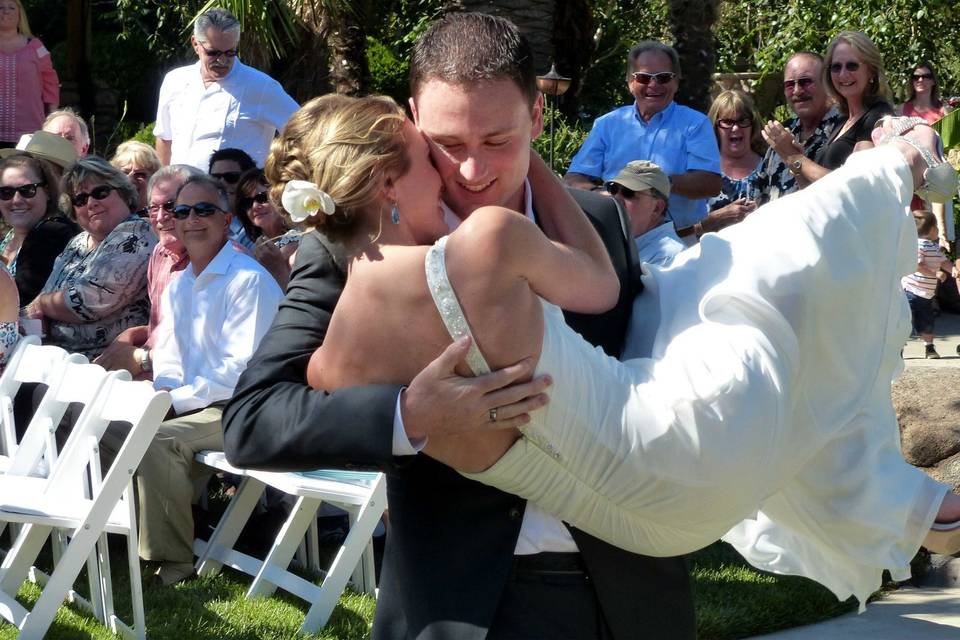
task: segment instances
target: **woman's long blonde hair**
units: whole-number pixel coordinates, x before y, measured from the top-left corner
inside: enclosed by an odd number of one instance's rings
[[[822,69],[822,79],[824,87],[829,95],[839,106],[843,113],[849,115],[849,107],[846,100],[836,89],[833,83],[830,68],[834,51],[839,44],[844,43],[853,48],[862,63],[867,65],[873,75],[863,96],[864,107],[869,107],[879,101],[892,102],[892,93],[884,69],[882,54],[875,44],[863,33],[859,31],[842,31],[831,41],[826,52]]]

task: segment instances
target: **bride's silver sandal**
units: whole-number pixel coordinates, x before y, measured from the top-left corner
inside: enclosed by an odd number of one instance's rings
[[[937,135],[937,153],[939,160],[928,150],[913,140],[902,135],[917,126],[929,126],[926,121],[921,118],[895,118],[891,116],[885,116],[877,121],[876,128],[882,128],[889,118],[893,129],[885,134],[875,143],[880,144],[895,140],[899,140],[908,144],[916,149],[928,166],[923,172],[923,183],[916,188],[915,192],[917,196],[930,202],[943,203],[951,201],[958,191],[957,171],[950,164],[943,159],[943,145],[939,135]]]
[[[960,552],[960,521],[946,523],[934,523],[931,527],[923,542],[923,546],[932,552],[946,555],[953,555]]]

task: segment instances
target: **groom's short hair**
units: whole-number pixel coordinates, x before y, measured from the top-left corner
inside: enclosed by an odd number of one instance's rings
[[[538,94],[532,50],[528,41],[514,24],[503,18],[476,12],[454,12],[447,14],[433,23],[415,44],[410,66],[410,93],[415,99],[422,84],[430,80],[438,80],[455,85],[471,85],[504,79],[512,80],[533,105]]]

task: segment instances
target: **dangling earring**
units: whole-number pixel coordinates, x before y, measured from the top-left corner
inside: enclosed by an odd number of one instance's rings
[[[394,202],[391,207],[390,219],[393,225],[398,225],[400,221],[400,214],[399,209],[396,202]]]

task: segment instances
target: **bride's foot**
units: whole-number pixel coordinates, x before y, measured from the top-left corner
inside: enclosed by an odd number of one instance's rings
[[[960,496],[953,493],[947,493],[944,497],[935,522],[932,526],[922,545],[932,552],[947,555],[953,555],[960,552]]]
[[[957,192],[957,174],[951,165],[944,161],[942,143],[938,134],[922,119],[887,116],[879,120],[872,134],[873,142],[877,145],[888,143],[897,146],[904,155],[911,167],[917,195],[926,200],[940,203],[950,201]]]

